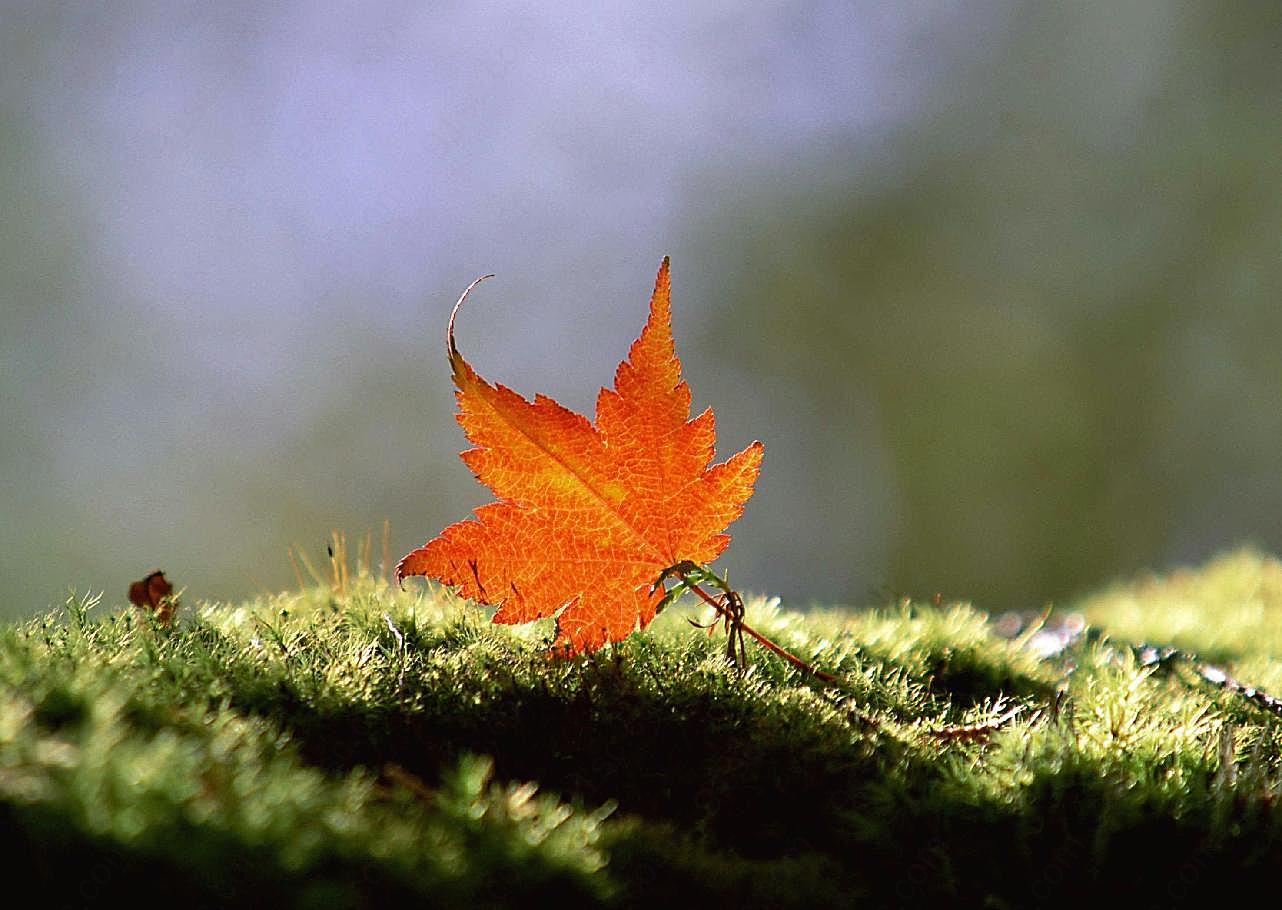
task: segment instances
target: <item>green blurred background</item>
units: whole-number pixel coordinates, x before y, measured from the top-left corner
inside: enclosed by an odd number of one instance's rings
[[[288,546],[320,553],[331,528],[357,535],[391,520],[393,559],[488,498],[463,466],[441,336],[450,303],[475,274],[497,272],[459,323],[460,346],[483,375],[585,411],[636,335],[659,257],[673,254],[677,341],[698,406],[715,406],[725,453],[759,437],[767,447],[762,479],[724,559],[736,584],[803,604],[943,593],[996,609],[1064,600],[1124,573],[1198,559],[1241,541],[1282,549],[1282,4],[1178,2],[700,4],[539,8],[517,5],[118,4],[78,8],[0,1],[0,577],[3,615],[24,615],[60,602],[69,586],[122,600],[127,583],[159,565],[192,596],[230,598],[292,584]]]

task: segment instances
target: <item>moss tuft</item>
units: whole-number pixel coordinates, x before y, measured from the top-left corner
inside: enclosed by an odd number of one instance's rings
[[[764,633],[847,681],[841,689],[820,686],[759,649],[743,674],[725,664],[722,641],[690,628],[680,607],[617,647],[566,663],[543,656],[548,629],[493,627],[484,613],[434,589],[407,595],[362,572],[332,584],[234,605],[203,604],[169,628],[134,610],[111,612],[91,598],[71,599],[63,613],[0,628],[0,848],[17,878],[59,903],[142,898],[304,906],[380,906],[407,899],[442,906],[566,905],[636,906],[703,901],[736,906],[919,905],[929,901],[1008,907],[1129,899],[1175,907],[1269,878],[1282,858],[1282,719],[1233,693],[1144,662],[1129,645],[1144,641],[1190,648],[1264,688],[1282,689],[1282,565],[1253,552],[1235,552],[1201,569],[1119,586],[1079,604],[1092,629],[1049,658],[966,605],[897,604],[877,611],[792,613],[762,599],[748,603],[749,620]],[[999,726],[982,727],[1012,706],[1022,710]],[[974,735],[938,734],[977,724]]]

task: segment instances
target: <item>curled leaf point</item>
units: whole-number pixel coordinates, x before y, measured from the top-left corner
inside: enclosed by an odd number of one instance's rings
[[[453,366],[460,357],[454,338],[454,328],[456,316],[462,305],[474,288],[484,280],[494,277],[493,273],[480,276],[473,280],[462,293],[452,308],[447,327],[447,352],[451,363]]]

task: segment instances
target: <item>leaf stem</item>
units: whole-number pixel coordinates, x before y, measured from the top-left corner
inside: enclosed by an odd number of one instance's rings
[[[655,586],[659,588],[668,577],[677,577],[682,584],[669,595],[678,594],[682,588],[691,591],[706,603],[714,608],[726,623],[731,640],[728,650],[731,659],[735,661],[735,638],[739,639],[739,651],[742,655],[742,634],[746,634],[773,653],[783,658],[800,670],[828,684],[840,685],[841,681],[838,677],[818,669],[757,631],[744,621],[742,599],[739,594],[731,589],[728,582],[713,573],[705,567],[692,562],[686,561],[665,569]],[[721,597],[715,597],[700,586],[700,581],[712,583],[722,591]]]

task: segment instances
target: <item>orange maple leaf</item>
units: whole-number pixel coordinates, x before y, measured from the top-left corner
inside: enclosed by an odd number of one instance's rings
[[[477,602],[498,606],[493,622],[517,624],[556,615],[554,649],[573,655],[619,640],[652,621],[663,592],[653,586],[663,570],[687,560],[704,565],[720,554],[730,540],[724,529],[741,514],[759,471],[763,447],[757,441],[724,462],[713,465],[715,430],[711,409],[689,419],[691,396],[675,353],[670,321],[669,264],[666,256],[659,269],[645,327],[616,371],[614,389],[600,389],[594,423],[540,394],[531,402],[505,386],[488,384],[463,358],[455,345],[453,324],[466,290],[451,313],[447,338],[459,409],[457,418],[474,447],[460,456],[498,498],[402,558],[396,570],[398,582],[411,575],[431,576]]]

